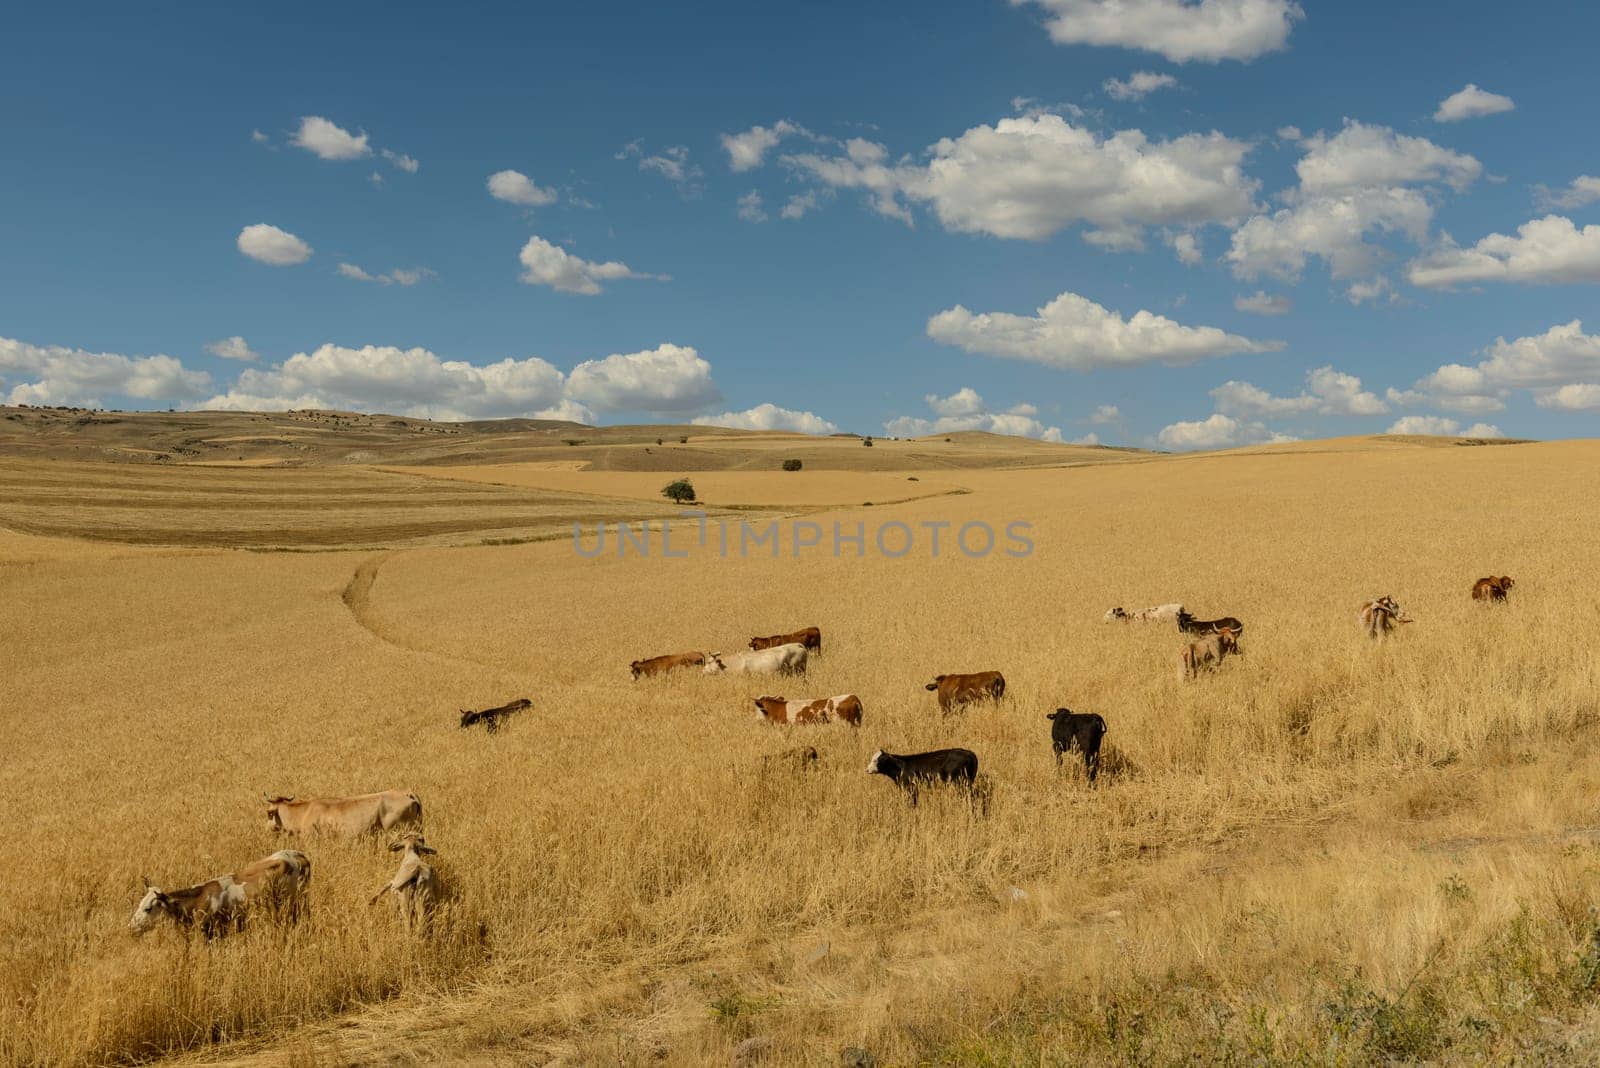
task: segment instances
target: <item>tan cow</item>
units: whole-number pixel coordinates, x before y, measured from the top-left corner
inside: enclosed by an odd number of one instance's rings
[[[252,912],[264,909],[270,914],[282,916],[292,922],[297,922],[304,906],[312,875],[311,861],[306,854],[297,850],[280,850],[238,870],[231,877],[243,888],[247,905]]]
[[[1203,639],[1188,644],[1180,655],[1180,678],[1191,679],[1197,677],[1201,672],[1214,670],[1227,655],[1243,655],[1237,643],[1237,632],[1228,628],[1224,628]]]
[[[420,832],[407,832],[389,846],[392,852],[404,851],[396,874],[372,898],[370,904],[375,904],[387,893],[394,893],[402,921],[409,928],[419,927],[425,931],[431,922],[433,912],[439,901],[440,884],[437,874],[423,856],[436,855],[436,850],[428,846]]]
[[[637,679],[643,676],[653,676],[667,673],[674,670],[687,667],[705,665],[708,656],[703,652],[692,651],[678,654],[668,654],[635,661],[630,664],[630,670],[633,678]]]
[[[762,650],[727,654],[711,651],[703,668],[704,674],[741,673],[767,673],[802,674],[807,670],[808,652],[804,645],[797,643],[789,643]]]
[[[130,920],[130,929],[134,935],[144,934],[164,917],[169,918],[181,929],[198,926],[207,939],[240,928],[247,902],[244,888],[235,881],[232,875],[225,874],[184,889],[165,891],[151,884],[148,878],[143,879],[145,891]]]
[[[800,629],[793,633],[752,638],[749,643],[749,647],[753,652],[786,644],[803,644],[811,653],[821,653],[821,633],[818,627],[812,626]]]
[[[294,834],[325,833],[350,837],[393,829],[401,825],[420,826],[422,821],[422,805],[416,794],[400,790],[387,791],[345,798],[326,798],[297,801],[291,796],[272,797],[262,794],[267,805],[266,816],[268,825],[272,830]]]
[[[948,713],[958,706],[987,699],[998,700],[1003,696],[1005,689],[1005,680],[999,671],[984,671],[970,674],[940,674],[924,688],[936,692],[939,705],[943,711]]]
[[[827,698],[795,700],[791,701],[781,696],[761,696],[754,699],[760,718],[769,723],[780,724],[807,724],[826,723],[836,719],[852,726],[860,726],[863,705],[855,694],[843,694]]]
[[[1392,596],[1386,595],[1364,604],[1359,615],[1364,629],[1372,639],[1381,639],[1393,630],[1397,624],[1413,622],[1405,617],[1401,608]]]

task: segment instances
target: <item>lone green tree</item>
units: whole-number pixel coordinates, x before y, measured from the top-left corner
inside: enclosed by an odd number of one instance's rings
[[[668,483],[662,490],[662,495],[676,503],[692,503],[696,498],[696,492],[691,482],[685,478],[681,478]]]

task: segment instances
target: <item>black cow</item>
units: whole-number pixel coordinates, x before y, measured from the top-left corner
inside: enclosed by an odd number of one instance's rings
[[[1233,617],[1223,617],[1212,620],[1200,620],[1185,611],[1178,614],[1177,623],[1179,632],[1197,634],[1212,634],[1224,629],[1233,630],[1237,636],[1244,630],[1242,622]]]
[[[531,708],[531,700],[522,698],[497,707],[479,711],[461,710],[460,717],[460,727],[464,729],[482,721],[489,733],[495,733],[498,728],[498,721],[502,717]]]
[[[1047,714],[1046,718],[1052,721],[1051,733],[1056,760],[1059,768],[1064,753],[1075,751],[1082,753],[1089,782],[1095,783],[1099,770],[1101,742],[1107,730],[1105,720],[1097,713],[1076,713],[1066,708],[1059,708],[1055,712]]]
[[[950,748],[915,754],[897,755],[880,750],[874,754],[867,767],[867,773],[885,775],[897,783],[907,794],[913,806],[917,804],[919,783],[952,782],[970,789],[977,778],[978,762],[976,754],[964,748]]]

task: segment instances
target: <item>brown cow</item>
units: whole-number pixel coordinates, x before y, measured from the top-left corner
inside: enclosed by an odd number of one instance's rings
[[[480,722],[484,724],[488,733],[496,733],[498,729],[498,722],[500,718],[531,708],[531,699],[521,698],[498,707],[481,710],[460,710],[460,727],[464,729]]]
[[[1214,670],[1227,655],[1243,655],[1237,643],[1237,632],[1229,628],[1224,628],[1205,638],[1188,644],[1181,653],[1180,664],[1180,677],[1184,679],[1196,678],[1202,671]]]
[[[1392,596],[1386,595],[1363,605],[1360,616],[1363,627],[1371,638],[1380,639],[1386,636],[1397,624],[1413,622],[1404,616],[1403,611]]]
[[[781,696],[762,696],[754,699],[760,717],[767,722],[779,724],[803,724],[826,723],[835,719],[853,726],[861,725],[862,707],[859,698],[850,693],[826,698],[790,701]]]
[[[968,674],[942,674],[935,677],[934,681],[925,686],[925,690],[937,692],[939,705],[944,712],[951,712],[956,706],[987,699],[999,700],[1005,692],[1005,680],[999,671],[985,671]]]
[[[243,889],[246,902],[252,912],[263,909],[272,914],[281,915],[291,922],[298,922],[311,879],[312,865],[306,854],[297,850],[281,850],[251,863],[233,873],[233,880]]]
[[[270,797],[264,794],[268,826],[275,831],[297,834],[320,832],[353,837],[402,826],[421,826],[422,804],[416,794],[399,790],[388,791],[345,798],[326,798],[297,801],[291,796]]]
[[[230,875],[226,874],[184,889],[165,891],[151,884],[147,878],[143,880],[146,890],[130,920],[130,929],[136,936],[149,930],[163,917],[169,917],[179,928],[188,928],[198,925],[207,939],[239,928],[246,905],[245,891]]]
[[[630,667],[633,679],[637,679],[642,676],[651,676],[668,673],[673,670],[693,666],[703,666],[706,662],[706,653],[697,651],[674,654],[669,654],[631,662]]]
[[[1507,598],[1507,593],[1516,584],[1510,576],[1490,576],[1477,580],[1472,589],[1471,595],[1474,600],[1497,602],[1505,602]]]
[[[427,931],[440,898],[440,883],[436,871],[423,857],[437,854],[436,850],[426,844],[423,834],[409,831],[389,846],[391,851],[404,853],[394,876],[375,894],[370,903],[375,904],[387,893],[394,893],[401,920],[409,928],[420,928],[423,932]]]
[[[753,637],[749,643],[749,647],[753,652],[781,645],[794,643],[804,645],[810,652],[821,653],[821,633],[819,627],[809,626],[788,634],[774,635],[766,637]]]

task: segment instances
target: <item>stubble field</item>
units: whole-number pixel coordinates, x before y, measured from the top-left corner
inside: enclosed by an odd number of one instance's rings
[[[1592,1061],[1600,1049],[1600,815],[1597,501],[1600,444],[1428,449],[1388,444],[1070,467],[941,472],[964,493],[806,514],[826,531],[822,548],[776,556],[726,557],[673,534],[689,558],[579,557],[570,541],[450,546],[357,539],[361,552],[246,553],[158,537],[161,548],[11,533],[0,536],[5,712],[0,932],[0,1058],[21,1064],[122,1062],[170,1056],[257,1063],[725,1063],[742,1041],[777,1064],[836,1064],[849,1046],[892,1064]],[[214,944],[162,930],[137,940],[125,932],[141,878],[184,886],[280,848],[262,820],[260,793],[346,794],[393,787],[415,790],[453,898],[431,938],[411,937],[368,899],[394,868],[377,845],[313,841],[313,915],[293,931],[262,924]],[[825,649],[804,680],[681,675],[631,682],[628,661],[664,651],[740,649],[751,635],[820,625]],[[1102,624],[1105,608],[1172,601],[1245,620],[1244,656],[1194,684],[1177,679],[1178,636],[1167,628]],[[910,750],[969,746],[996,787],[986,816],[937,791],[911,810],[889,782],[862,773],[874,749]],[[871,549],[873,531],[893,522],[1031,522],[1031,556],[932,554],[925,535],[899,560]],[[1062,705],[1104,715],[1118,760],[1096,790],[1054,765],[1044,713]],[[758,723],[751,696],[859,694],[863,726],[784,729]],[[937,673],[991,668],[1009,680],[1003,702],[943,718],[922,685]],[[1359,634],[1357,605],[1391,592],[1417,621],[1382,645]],[[456,711],[528,695],[535,706],[495,736],[456,729]],[[808,776],[761,773],[760,757],[799,743],[818,747],[822,767]],[[1488,609],[1467,599],[1472,580],[1490,572],[1517,577],[1510,605]],[[52,500],[52,534],[91,533],[103,504],[74,509]],[[868,554],[831,555],[833,523],[868,532]],[[228,498],[216,494],[198,527],[231,529]],[[351,479],[412,478],[352,468]]]

